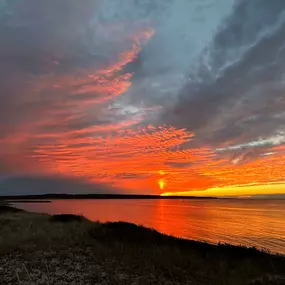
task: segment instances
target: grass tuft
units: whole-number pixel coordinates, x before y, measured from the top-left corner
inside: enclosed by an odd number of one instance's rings
[[[49,217],[50,222],[71,223],[69,222],[79,222],[86,221],[86,218],[82,216],[78,215],[70,214],[60,214],[58,215],[53,215]]]
[[[249,285],[284,285],[285,283],[285,278],[284,276],[274,275],[269,275],[271,276],[267,276],[259,278],[258,278],[250,282]]]

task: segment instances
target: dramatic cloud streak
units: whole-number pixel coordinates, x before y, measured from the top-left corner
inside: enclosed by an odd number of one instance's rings
[[[284,99],[285,51],[285,5],[283,0],[221,1],[188,1],[184,0],[150,1],[89,0],[84,2],[69,0],[56,1],[17,0],[0,2],[0,177],[56,175],[84,180],[95,185],[109,185],[98,189],[138,193],[193,193],[210,189],[217,193],[232,192],[231,188],[247,189],[252,185],[278,185],[278,194],[284,181],[285,135]]]

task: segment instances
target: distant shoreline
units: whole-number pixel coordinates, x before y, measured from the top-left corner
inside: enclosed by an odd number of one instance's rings
[[[0,205],[3,203],[50,203],[54,200],[182,200],[226,200],[253,200],[257,201],[262,200],[285,200],[285,198],[275,197],[269,197],[265,198],[255,197],[248,198],[248,197],[243,198],[239,197],[229,197],[199,196],[169,196],[153,195],[131,194],[54,194],[50,194],[30,195],[12,195],[6,196],[0,195]]]
[[[11,201],[20,200],[16,202],[44,202],[43,200],[65,200],[78,199],[76,200],[85,199],[126,199],[155,200],[159,199],[164,200],[186,200],[201,199],[205,200],[220,199],[216,197],[207,197],[185,196],[171,196],[149,195],[123,194],[43,194],[41,195],[28,195],[6,196],[0,196],[0,201]],[[47,203],[51,201],[46,201]]]
[[[5,201],[8,205],[12,203],[14,204],[19,203],[52,203],[52,200],[25,200],[27,199],[20,200],[16,199],[18,200],[8,199],[10,200],[5,200]]]

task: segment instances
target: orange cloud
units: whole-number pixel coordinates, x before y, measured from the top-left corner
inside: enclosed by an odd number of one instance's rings
[[[6,165],[15,171],[29,170],[52,174],[59,173],[63,175],[80,177],[90,181],[108,183],[130,192],[157,194],[163,192],[170,194],[180,193],[189,194],[207,194],[231,192],[240,194],[248,192],[248,184],[263,185],[284,181],[285,147],[281,145],[265,151],[273,153],[247,160],[243,159],[251,152],[245,150],[236,160],[210,146],[191,147],[191,143],[195,138],[195,134],[190,131],[168,125],[144,124],[144,120],[150,112],[155,112],[157,108],[137,108],[133,114],[125,115],[121,107],[116,109],[111,106],[117,98],[125,93],[131,85],[132,73],[124,73],[124,67],[135,59],[143,46],[155,32],[151,29],[145,29],[139,33],[129,36],[129,48],[119,53],[116,59],[98,69],[89,68],[75,71],[71,74],[46,74],[31,80],[23,90],[25,100],[19,108],[29,107],[20,124],[13,126],[13,132],[0,139],[0,154]],[[236,191],[235,185],[247,185],[242,191]],[[237,142],[231,141],[219,147],[226,147]]]

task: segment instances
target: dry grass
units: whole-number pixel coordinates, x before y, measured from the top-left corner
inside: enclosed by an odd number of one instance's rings
[[[69,216],[51,216],[22,212],[7,212],[0,214],[0,284],[46,284],[50,285],[65,284],[185,284],[226,284],[241,285],[245,284],[262,285],[268,284],[275,285],[285,284],[285,258],[278,256],[274,256],[256,250],[226,245],[215,246],[203,243],[178,239],[163,235],[153,230],[126,223],[111,223],[103,224],[91,222],[81,217]]]

